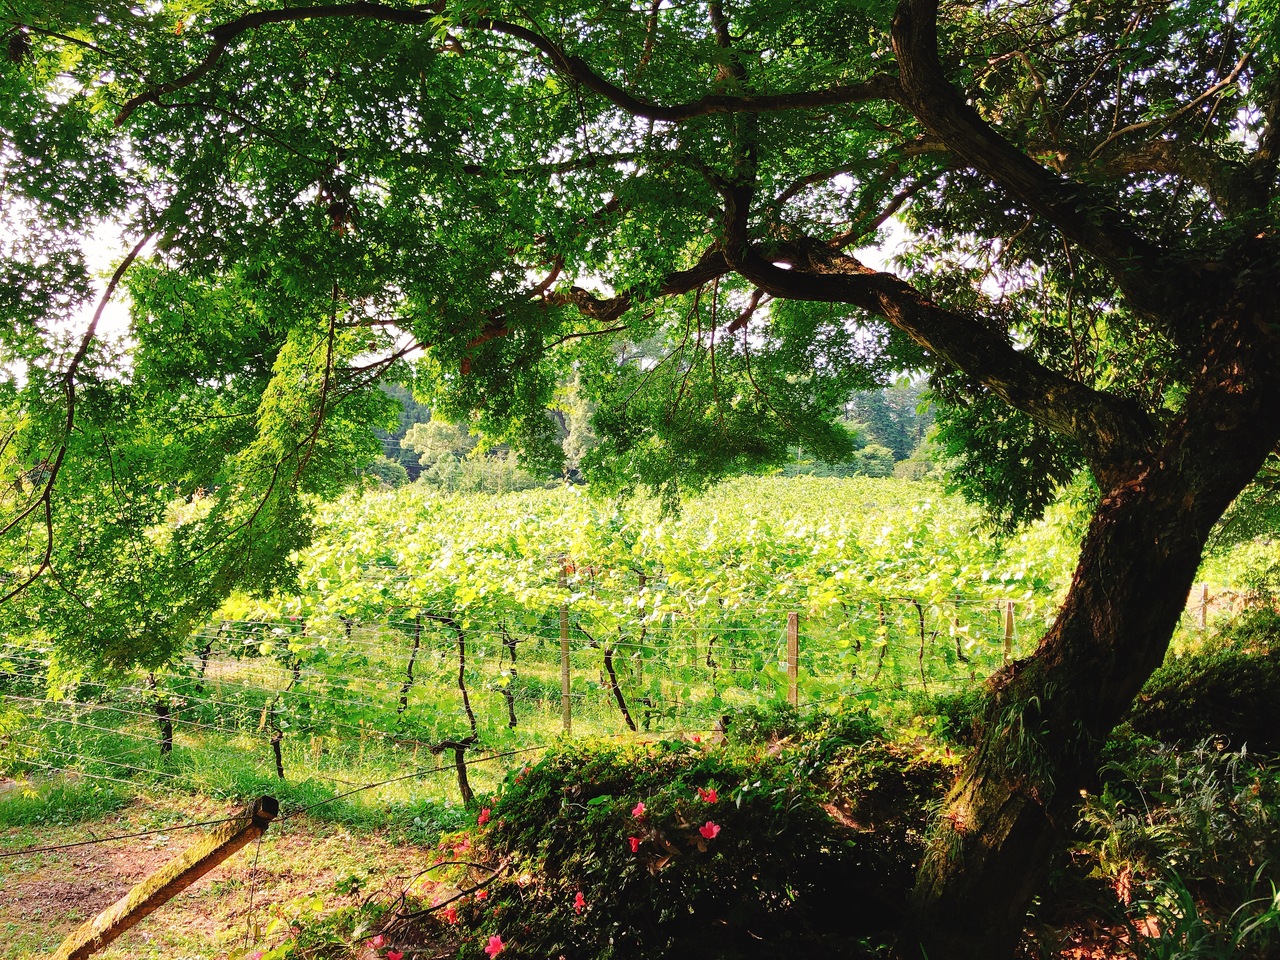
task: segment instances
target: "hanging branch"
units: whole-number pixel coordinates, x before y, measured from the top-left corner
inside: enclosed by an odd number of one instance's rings
[[[277,715],[279,706],[284,694],[294,688],[301,680],[302,653],[297,653],[291,666],[289,683],[276,692],[275,696],[264,705],[258,729],[260,733],[267,729],[269,720],[271,733],[270,742],[278,779],[285,779],[282,754],[283,731],[279,724]],[[302,629],[305,634],[307,623],[303,622]]]
[[[640,614],[638,628],[638,635],[635,653],[633,657],[637,665],[636,680],[643,689],[644,675],[644,646],[647,636],[647,628],[644,615]],[[643,570],[636,570],[638,577],[638,590],[642,595],[647,585],[647,576]]]
[[[927,681],[925,673],[924,662],[926,646],[926,627],[924,609],[917,599],[908,599],[916,611],[918,619],[920,641],[918,655],[918,664],[921,680],[922,689],[928,693]],[[937,632],[935,629],[932,638],[936,638]]]
[[[406,677],[401,687],[397,715],[398,720],[403,715],[407,708],[408,694],[414,682],[414,677],[413,673],[417,655],[419,651],[422,631],[422,619],[420,615],[415,620],[415,627],[412,646],[406,669]]]
[[[203,682],[207,672],[208,663],[215,642],[222,637],[229,625],[229,621],[224,620],[220,623],[217,633],[212,637],[206,637],[206,643],[198,652],[199,664],[196,675],[196,683],[195,688],[197,692],[203,693],[205,688]]]
[[[715,634],[711,634],[709,638],[707,651],[705,660],[706,664],[712,671],[712,683],[714,692],[717,679],[718,663],[713,656],[713,651],[714,645],[719,636]]]
[[[283,732],[278,726],[273,715],[272,722],[273,730],[270,742],[272,749],[278,779],[283,780],[285,779],[282,756],[282,746]]]
[[[966,664],[971,663],[970,659],[963,651],[961,641],[961,636],[959,618],[961,597],[957,593],[956,600],[956,606],[957,614],[955,622],[954,640],[955,640],[956,655],[959,662]]]
[[[623,718],[629,729],[633,732],[637,732],[637,727],[630,713],[624,696],[620,688],[613,662],[613,648],[594,639],[581,625],[577,623],[577,629],[587,637],[591,647],[603,649],[603,664],[608,679],[608,683]]]
[[[468,743],[474,742],[477,737],[477,721],[471,705],[465,681],[466,657],[465,633],[459,622],[453,616],[427,613],[422,615],[428,619],[444,624],[454,631],[457,638],[458,660],[458,675],[457,684],[461,694],[464,710],[467,716],[471,733]]]

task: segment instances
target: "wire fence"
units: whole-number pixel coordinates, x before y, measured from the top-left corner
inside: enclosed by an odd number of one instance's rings
[[[1010,659],[1029,652],[1053,614],[1049,603],[955,596],[939,603],[900,597],[867,597],[815,610],[761,604],[737,610],[711,600],[656,616],[636,608],[628,618],[592,607],[502,611],[393,609],[378,619],[338,616],[218,621],[194,633],[183,655],[162,669],[75,677],[56,667],[52,645],[14,640],[0,644],[0,773],[7,777],[82,778],[116,787],[160,786],[230,797],[288,785],[312,808],[362,793],[384,804],[406,804],[426,778],[435,797],[450,800],[496,786],[517,756],[543,749],[563,733],[713,739],[734,710],[789,702],[802,712],[851,701],[873,710],[974,687]],[[1192,591],[1186,623],[1202,626],[1214,594]],[[474,784],[466,770],[480,765]]]

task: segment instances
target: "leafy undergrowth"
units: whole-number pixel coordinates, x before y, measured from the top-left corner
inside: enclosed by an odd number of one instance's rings
[[[1280,752],[1280,616],[1268,608],[1249,611],[1209,641],[1201,652],[1170,660],[1152,675],[1130,714],[1129,723],[1136,731],[1168,741],[1194,742],[1210,738],[1221,739],[1230,745],[1258,752]]]
[[[1050,955],[1066,940],[1081,941],[1080,929],[1092,925],[1114,941],[1108,956],[1132,956],[1144,960],[1207,958],[1273,958],[1280,955],[1280,756],[1280,616],[1261,608],[1227,624],[1197,652],[1170,660],[1151,677],[1128,719],[1107,744],[1096,788],[1085,795],[1074,840],[1039,912],[1050,923],[1040,928]]]

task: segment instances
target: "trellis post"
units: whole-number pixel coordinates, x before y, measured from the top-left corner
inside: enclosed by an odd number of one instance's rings
[[[794,707],[798,706],[798,664],[799,642],[799,612],[790,612],[787,616],[787,664],[788,686],[788,702]]]
[[[1012,661],[1012,652],[1015,633],[1015,622],[1014,617],[1015,601],[1008,599],[1005,603],[1004,616],[1004,644],[1003,661],[1006,666]]]

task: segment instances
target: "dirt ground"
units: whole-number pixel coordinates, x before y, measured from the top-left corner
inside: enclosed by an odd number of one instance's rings
[[[397,895],[430,861],[433,848],[390,844],[377,835],[351,834],[341,827],[300,817],[273,824],[261,841],[251,843],[94,956],[103,960],[205,960],[231,958],[271,946],[287,936],[288,920],[321,898],[325,910],[352,905],[374,894]],[[150,836],[0,860],[0,959],[11,960],[52,954],[64,937],[128,891],[133,885],[182,851],[202,834],[199,830],[165,831]],[[181,803],[140,802],[112,816],[67,827],[11,828],[0,834],[0,850],[9,851],[153,829],[177,823],[216,819],[234,813],[240,808],[182,797]]]

